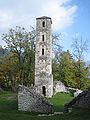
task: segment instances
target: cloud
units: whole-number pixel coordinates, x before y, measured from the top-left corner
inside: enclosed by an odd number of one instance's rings
[[[8,27],[11,23],[13,19],[13,15],[9,12],[0,10],[0,29]]]
[[[53,24],[53,29],[54,31],[63,30],[66,28],[67,28],[73,24],[75,20],[75,16],[77,11],[77,6],[75,5],[70,5],[70,1],[72,0],[38,0],[38,2],[35,0],[31,1],[29,0],[23,1],[25,0],[16,0],[16,4],[15,2],[13,6],[13,1],[10,5],[14,7],[10,7],[8,2],[8,4],[9,5],[3,6],[7,8],[5,10],[2,5],[2,8],[1,6],[0,13],[0,32],[2,28],[3,29],[9,28],[13,26],[20,25],[22,25],[26,27],[27,26],[34,25],[35,23],[35,18],[39,16],[50,16],[52,18]],[[4,0],[3,0],[4,2],[6,1]]]
[[[58,29],[62,30],[72,25],[74,22],[75,15],[77,10],[77,6],[75,5],[72,6],[68,5],[64,5],[66,4],[71,1],[69,0],[51,0],[47,3],[46,7],[43,7],[42,15],[44,13],[46,15],[48,15],[52,17],[53,23],[53,29],[56,30],[60,30]]]

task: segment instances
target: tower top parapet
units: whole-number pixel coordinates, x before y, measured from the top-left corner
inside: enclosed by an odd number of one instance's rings
[[[36,18],[36,20],[41,19],[50,19],[52,25],[52,21],[51,17],[43,16],[41,17]]]

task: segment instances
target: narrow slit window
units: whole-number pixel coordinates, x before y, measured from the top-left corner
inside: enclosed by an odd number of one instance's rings
[[[43,21],[42,24],[43,27],[45,27],[45,21]]]
[[[42,55],[44,55],[44,48],[42,48]]]
[[[44,41],[44,35],[42,35],[42,41]]]
[[[42,88],[42,93],[45,97],[46,95],[46,87],[44,85]]]

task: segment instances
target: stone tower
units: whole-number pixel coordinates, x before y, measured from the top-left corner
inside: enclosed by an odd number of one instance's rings
[[[36,41],[36,45],[35,60],[35,85],[37,89],[37,92],[41,94],[42,95],[49,97],[51,97],[53,94],[53,82],[52,67],[52,42],[51,29],[52,21],[50,17],[43,16],[43,17],[36,18],[36,34],[37,32]]]

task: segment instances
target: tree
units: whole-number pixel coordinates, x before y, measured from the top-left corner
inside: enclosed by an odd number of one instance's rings
[[[63,47],[60,45],[61,35],[62,34],[56,34],[58,35],[53,35],[53,39],[54,43],[53,41],[53,46],[54,56],[55,54],[53,61],[53,74],[54,80],[62,81],[66,86],[70,86],[75,87],[76,85],[75,86],[76,83],[73,78],[74,77],[73,74],[73,60],[72,56],[69,51],[70,50],[65,51],[67,52],[63,51]]]
[[[56,58],[53,60],[58,61],[58,57],[60,53],[61,53],[63,48],[60,43],[62,35],[61,36],[61,32],[60,34],[52,34],[52,49],[55,56],[54,58]]]
[[[25,30],[26,29],[18,26],[17,25],[15,29],[10,29],[8,32],[8,33],[2,35],[2,41],[3,39],[6,43],[6,48],[8,49],[9,53],[8,55],[13,54],[14,54],[16,55],[11,57],[14,57],[12,58],[17,60],[16,64],[13,64],[13,67],[10,66],[11,69],[12,67],[12,71],[10,68],[9,72],[10,71],[9,73],[11,73],[6,75],[9,77],[7,78],[12,79],[8,81],[12,81],[13,85],[11,86],[13,86],[18,83],[18,84],[31,85],[34,81],[34,79],[35,75],[34,77],[35,65],[35,42],[36,32],[33,27],[30,32]],[[58,45],[55,40],[58,40],[59,36],[60,35],[53,35],[53,41],[55,41],[53,45],[55,47],[56,45],[57,49],[59,48]],[[8,61],[11,62],[10,60],[11,60],[10,56],[7,57]],[[6,63],[2,64],[4,65],[8,63],[5,60]],[[11,78],[10,74],[11,75],[13,76]],[[8,69],[5,70],[8,71]]]
[[[87,51],[87,42],[82,40],[82,37],[80,40],[77,38],[75,38],[73,44],[72,43],[73,50],[73,54],[75,58],[76,62],[74,63],[75,75],[78,85],[78,88],[81,89],[82,87],[82,83],[83,85],[82,80],[86,78],[84,77],[86,77],[84,73],[85,73],[85,68],[87,70],[85,66],[85,64],[83,58],[84,53]]]
[[[88,86],[87,81],[89,84],[90,85],[90,78],[89,78],[90,72],[89,71],[90,69],[89,66],[86,65],[86,63],[84,61],[80,61],[80,63],[77,61],[74,63],[74,74],[75,74],[75,78],[77,83],[77,86],[79,89],[84,89],[90,86]],[[80,65],[79,65],[80,64]]]
[[[66,52],[64,51],[61,52],[61,50],[59,54],[59,51],[57,56],[59,57],[55,58],[54,59],[53,66],[53,70],[54,80],[62,81],[66,86],[76,87],[74,86],[76,86],[76,82],[74,78],[73,80],[74,76],[73,71],[74,73],[73,66],[74,68],[73,63],[74,61],[71,54],[70,53],[68,49]]]
[[[17,25],[15,29],[10,29],[8,33],[2,35],[2,40],[4,40],[5,41],[7,45],[6,47],[10,52],[11,53],[17,54],[16,55],[18,61],[17,62],[17,71],[18,69],[17,78],[19,83],[22,84],[28,85],[32,83],[31,81],[33,81],[34,77],[34,67],[35,59],[34,61],[35,49],[35,39],[36,33],[33,27],[30,32],[25,30],[26,29],[18,26]],[[13,72],[14,74],[14,71]]]
[[[73,59],[71,54],[70,53],[68,49],[67,51],[62,53],[61,56],[59,66],[59,73],[61,80],[66,86],[75,87],[76,87],[76,82],[74,78],[74,73],[73,75],[74,70],[73,67],[74,69],[73,63],[74,65],[74,59]]]
[[[0,83],[1,87],[5,88],[9,87],[10,88],[11,87],[14,91],[14,86],[16,85],[16,81],[15,80],[17,72],[17,59],[16,54],[12,53],[14,54],[10,53],[5,56],[1,58],[0,59]]]
[[[62,81],[66,86],[75,87],[75,88],[84,89],[90,85],[90,67],[86,65],[84,60],[83,57],[85,51],[86,53],[87,47],[87,42],[82,40],[81,38],[80,42],[78,39],[75,39],[72,45],[73,47],[73,55],[67,50],[66,52],[61,49],[61,46],[60,48],[58,44],[58,48],[57,46],[55,47],[59,49],[56,49],[55,56],[53,62],[53,72],[54,80]]]
[[[60,80],[59,73],[59,64],[60,56],[63,50],[63,48],[60,44],[61,36],[61,34],[54,34],[52,35],[52,39],[53,45],[52,43],[53,54],[54,58],[53,56],[53,65],[52,66],[53,76],[54,82],[55,80],[58,81]]]

